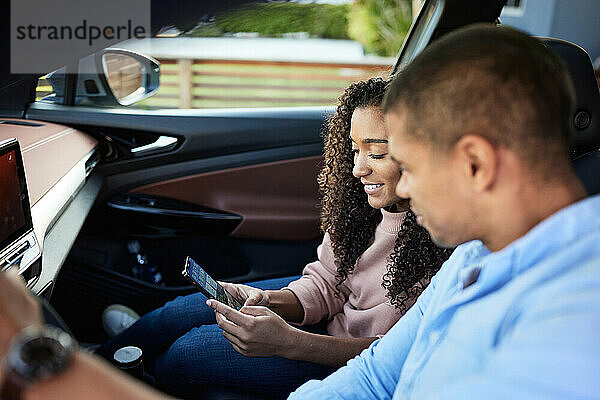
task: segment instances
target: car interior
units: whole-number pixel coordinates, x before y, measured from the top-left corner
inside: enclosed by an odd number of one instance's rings
[[[3,270],[16,264],[32,292],[49,303],[59,315],[51,318],[66,326],[81,343],[99,343],[107,339],[101,324],[101,313],[109,304],[126,304],[141,315],[160,306],[170,299],[197,291],[180,275],[186,256],[191,256],[216,279],[243,282],[300,274],[304,265],[314,260],[322,235],[319,229],[319,196],[316,178],[322,164],[324,120],[333,112],[333,107],[304,107],[255,109],[143,110],[121,107],[92,107],[75,104],[73,82],[66,84],[65,104],[35,101],[33,94],[38,77],[22,76],[0,90],[5,99],[0,104],[0,158],[2,168],[16,168],[17,212],[22,218],[2,239],[0,255]],[[573,79],[577,104],[573,120],[576,131],[570,145],[570,157],[576,171],[590,194],[600,193],[600,96],[591,60],[583,48],[560,39],[539,38],[546,46],[562,58]],[[474,22],[495,22],[505,1],[459,1],[426,0],[400,52],[393,73],[397,72],[427,45],[452,29]],[[248,399],[249,394],[230,388],[208,386],[199,399]],[[0,189],[16,191],[4,183]]]

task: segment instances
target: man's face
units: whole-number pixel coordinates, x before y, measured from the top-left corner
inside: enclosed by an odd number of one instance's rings
[[[405,131],[404,114],[391,111],[384,116],[389,135],[389,154],[402,170],[402,176],[396,187],[396,194],[401,197],[410,199],[410,205],[413,211],[417,216],[417,222],[427,229],[435,243],[444,247],[453,247],[469,239],[470,222],[468,196],[462,195],[465,191],[461,189],[460,175],[457,170],[459,166],[455,159],[452,149],[445,151],[436,151],[432,144],[417,140]]]

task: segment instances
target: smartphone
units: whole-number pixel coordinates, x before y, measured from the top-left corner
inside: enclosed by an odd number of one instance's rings
[[[182,275],[198,288],[205,296],[223,303],[234,309],[238,310],[242,308],[243,304],[233,297],[200,266],[193,259],[188,256],[186,258],[184,270],[182,271]]]

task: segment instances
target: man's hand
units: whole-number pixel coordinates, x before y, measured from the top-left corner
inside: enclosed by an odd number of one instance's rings
[[[235,350],[242,355],[255,357],[286,356],[296,342],[295,337],[300,331],[286,323],[279,315],[264,306],[244,306],[239,312],[215,300],[208,300],[206,304],[215,310],[217,323],[223,331],[223,335],[229,340]]]
[[[31,325],[40,325],[42,321],[41,307],[39,302],[33,297],[26,287],[22,279],[17,273],[16,268],[12,268],[5,272],[0,272],[0,358],[4,356],[8,348],[11,339],[24,328]]]
[[[266,291],[249,286],[240,284],[236,284],[224,282],[219,282],[233,297],[239,300],[246,306],[254,306],[259,305],[268,307],[270,304],[270,300],[269,295]]]

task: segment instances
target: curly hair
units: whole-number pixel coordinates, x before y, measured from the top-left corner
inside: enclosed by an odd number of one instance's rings
[[[318,182],[321,194],[321,231],[329,233],[336,264],[337,290],[353,271],[358,259],[372,243],[376,227],[382,220],[382,213],[368,204],[368,197],[360,181],[353,176],[352,172],[354,164],[350,134],[351,119],[354,111],[359,108],[380,107],[388,82],[380,78],[372,78],[365,81],[356,82],[350,85],[339,98],[339,103],[333,116],[328,119],[324,136],[324,165],[318,177]],[[426,285],[414,285],[420,282],[427,282],[439,268],[449,254],[446,250],[441,249],[434,245],[425,229],[416,224],[416,218],[410,210],[401,226],[394,248],[388,262],[388,271],[384,276],[382,285],[388,290],[388,296],[395,307],[405,311]]]
[[[431,279],[451,254],[453,249],[441,248],[434,243],[426,229],[416,223],[416,215],[409,208],[402,223],[392,252],[388,260],[387,271],[383,277],[382,286],[388,290],[387,296],[392,304],[404,314],[428,284]]]

